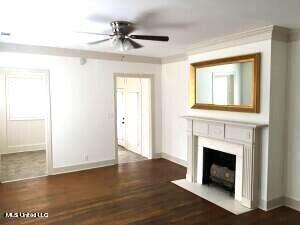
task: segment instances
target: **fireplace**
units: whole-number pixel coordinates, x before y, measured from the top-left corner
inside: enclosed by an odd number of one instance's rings
[[[213,183],[234,194],[235,186],[235,180],[236,160],[236,156],[232,154],[227,153],[212,149],[204,147],[203,150],[203,167],[202,184],[208,184]]]
[[[209,200],[210,198],[214,202],[218,202],[220,195],[229,197],[226,192],[214,185],[206,185],[213,182],[220,184],[220,183],[234,193],[231,200],[249,208],[257,208],[259,192],[259,170],[261,138],[261,128],[267,125],[251,123],[189,116],[186,116],[187,124],[186,130],[187,136],[187,169],[186,180],[192,187],[195,192],[201,192],[201,196]],[[222,176],[211,176],[219,172]],[[223,194],[212,194],[216,190]],[[230,201],[219,204],[225,205]]]

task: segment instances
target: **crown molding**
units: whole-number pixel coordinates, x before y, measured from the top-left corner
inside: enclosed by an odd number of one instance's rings
[[[216,38],[211,39],[194,44],[190,45],[190,47],[186,50],[186,54],[182,54],[166,57],[161,60],[163,64],[168,63],[182,61],[186,59],[186,57],[197,54],[212,51],[241,45],[267,40],[274,40],[283,42],[287,42],[291,40],[291,31],[286,28],[274,25],[257,28],[243,32],[237,33],[232,34]],[[300,32],[292,36],[293,40],[300,40]]]
[[[231,47],[242,45],[265,40],[275,40],[285,42],[291,42],[300,40],[300,30],[292,30],[278,26],[271,25],[267,26],[229,35],[211,39],[194,44],[191,45],[181,54],[160,58],[143,56],[112,53],[63,48],[40,46],[6,43],[4,42],[0,43],[0,52],[13,52],[48,55],[59,56],[78,57],[116,61],[157,64],[164,64],[188,60],[188,56],[200,53]]]
[[[188,50],[188,55],[194,55],[194,54],[206,52],[220,49],[225,48],[237,46],[251,43],[261,41],[272,39],[273,29],[274,31],[274,27],[272,24],[271,26],[267,26],[250,30],[248,31],[232,34],[221,37],[215,38],[195,44],[191,45],[189,49]]]
[[[0,52],[10,52],[25,53],[34,54],[49,55],[58,56],[77,57],[106,60],[116,61],[135,62],[140,63],[161,64],[161,59],[159,58],[143,56],[122,54],[111,53],[101,52],[82,50],[62,48],[55,47],[37,46],[30,45],[16,44],[2,42],[0,45]]]

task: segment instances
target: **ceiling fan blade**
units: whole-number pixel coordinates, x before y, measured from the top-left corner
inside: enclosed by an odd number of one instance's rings
[[[106,39],[100,40],[92,42],[87,43],[90,45],[98,44],[104,42],[105,42],[111,39],[112,38],[108,38]]]
[[[144,46],[134,41],[129,38],[126,40],[128,40],[134,49],[142,48]]]
[[[169,37],[167,36],[159,36],[143,35],[130,35],[129,37],[133,39],[147,40],[158,41],[169,41]]]
[[[109,36],[113,36],[110,34],[105,34],[101,33],[89,32],[75,31],[77,33],[87,34],[96,35]]]

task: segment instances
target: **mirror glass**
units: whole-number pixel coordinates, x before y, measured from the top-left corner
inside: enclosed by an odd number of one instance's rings
[[[248,106],[252,105],[253,101],[253,87],[254,61],[249,61],[247,62],[240,62],[236,63],[196,68],[196,103],[203,104],[226,105],[239,105]]]

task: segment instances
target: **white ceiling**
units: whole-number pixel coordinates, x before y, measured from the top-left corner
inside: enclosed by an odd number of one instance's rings
[[[86,42],[97,40],[105,37],[99,36],[78,34],[73,31],[110,32],[109,22],[113,20],[124,20],[137,23],[138,30],[133,33],[137,34],[160,35],[167,35],[171,38],[168,43],[163,42],[139,41],[145,48],[126,52],[129,54],[142,55],[156,57],[163,57],[183,53],[188,46],[203,40],[273,24],[294,29],[300,29],[300,0],[172,0],[129,0],[125,1],[115,0],[0,0],[0,31],[12,33],[11,37],[0,37],[0,41],[18,43],[93,50],[98,51],[113,52],[108,43],[91,46],[87,45]]]

